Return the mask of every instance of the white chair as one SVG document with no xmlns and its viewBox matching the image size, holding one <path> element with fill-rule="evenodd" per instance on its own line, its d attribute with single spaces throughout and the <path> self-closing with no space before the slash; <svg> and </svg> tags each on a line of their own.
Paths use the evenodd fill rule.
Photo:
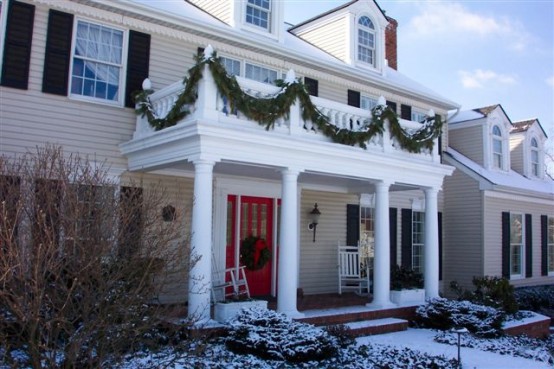
<svg viewBox="0 0 554 369">
<path fill-rule="evenodd" d="M 356 290 L 360 295 L 365 288 L 369 293 L 369 275 L 366 269 L 366 276 L 362 276 L 362 263 L 358 246 L 341 246 L 339 242 L 338 249 L 338 275 L 339 281 L 338 286 L 339 296 L 343 290 Z"/>
<path fill-rule="evenodd" d="M 219 271 L 214 257 L 213 256 L 212 265 L 212 294 L 213 302 L 221 301 L 226 299 L 229 297 L 238 298 L 241 296 L 245 296 L 246 298 L 250 298 L 249 288 L 245 273 L 245 266 L 241 266 L 237 268 L 227 268 L 222 272 Z"/>
</svg>

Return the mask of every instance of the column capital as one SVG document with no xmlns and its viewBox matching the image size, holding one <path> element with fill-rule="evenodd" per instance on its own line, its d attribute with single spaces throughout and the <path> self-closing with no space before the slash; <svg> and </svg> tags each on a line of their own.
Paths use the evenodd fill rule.
<svg viewBox="0 0 554 369">
<path fill-rule="evenodd" d="M 195 158 L 190 158 L 189 161 L 190 162 L 196 167 L 197 166 L 203 165 L 206 166 L 215 166 L 216 162 L 218 162 L 218 160 L 211 158 L 202 158 L 199 157 Z"/>
<path fill-rule="evenodd" d="M 434 187 L 427 187 L 423 189 L 426 195 L 431 195 L 435 194 L 436 196 L 440 190 L 440 188 Z"/>
<path fill-rule="evenodd" d="M 292 176 L 293 175 L 297 176 L 304 171 L 302 169 L 294 167 L 289 167 L 287 168 L 283 168 L 279 170 L 282 174 L 283 175 L 288 175 Z"/>
<path fill-rule="evenodd" d="M 388 190 L 391 186 L 394 183 L 391 181 L 384 180 L 376 182 L 374 184 L 376 190 Z"/>
</svg>

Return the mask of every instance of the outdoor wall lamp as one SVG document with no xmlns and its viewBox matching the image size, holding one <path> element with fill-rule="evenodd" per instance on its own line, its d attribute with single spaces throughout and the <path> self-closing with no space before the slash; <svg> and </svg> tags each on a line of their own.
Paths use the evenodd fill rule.
<svg viewBox="0 0 554 369">
<path fill-rule="evenodd" d="M 315 203 L 314 208 L 308 214 L 311 221 L 311 222 L 308 226 L 308 230 L 313 230 L 313 242 L 315 242 L 316 238 L 316 230 L 321 213 L 318 209 L 318 207 L 317 203 Z"/>
</svg>

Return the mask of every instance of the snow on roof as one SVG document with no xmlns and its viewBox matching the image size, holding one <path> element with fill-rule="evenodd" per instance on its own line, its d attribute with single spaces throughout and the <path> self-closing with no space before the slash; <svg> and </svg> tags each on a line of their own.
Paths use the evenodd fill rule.
<svg viewBox="0 0 554 369">
<path fill-rule="evenodd" d="M 234 32 L 250 39 L 260 44 L 268 44 L 266 37 L 249 32 L 247 30 L 235 29 L 185 0 L 178 1 L 174 0 L 119 0 L 123 2 L 138 5 L 146 9 L 152 9 L 160 15 L 172 17 L 174 22 L 182 21 L 197 25 L 207 24 L 213 29 L 220 29 L 224 33 Z M 349 65 L 307 42 L 290 32 L 284 31 L 284 43 L 281 46 L 285 54 L 302 55 L 315 62 L 324 63 L 339 68 L 343 71 L 360 74 L 360 69 Z M 371 80 L 377 81 L 405 91 L 409 93 L 415 93 L 437 101 L 452 108 L 460 107 L 457 103 L 451 101 L 390 67 L 385 66 L 385 74 L 367 72 L 362 72 L 366 75 L 371 73 Z"/>
<path fill-rule="evenodd" d="M 485 115 L 481 113 L 474 110 L 469 110 L 465 111 L 461 111 L 457 113 L 454 113 L 449 116 L 447 120 L 449 124 L 453 124 L 468 121 L 479 119 L 480 119 L 486 116 Z"/>
<path fill-rule="evenodd" d="M 554 181 L 547 177 L 544 180 L 532 179 L 527 178 L 512 170 L 508 172 L 504 172 L 493 170 L 488 170 L 463 155 L 457 151 L 449 147 L 446 151 L 448 155 L 461 164 L 477 174 L 492 184 L 501 186 L 510 187 L 516 189 L 541 193 L 545 194 L 554 195 Z"/>
</svg>

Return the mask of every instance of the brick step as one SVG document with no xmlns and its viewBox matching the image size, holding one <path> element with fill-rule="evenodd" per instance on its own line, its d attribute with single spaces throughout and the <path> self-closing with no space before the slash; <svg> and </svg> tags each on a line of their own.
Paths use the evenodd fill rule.
<svg viewBox="0 0 554 369">
<path fill-rule="evenodd" d="M 386 318 L 382 319 L 378 319 L 362 321 L 358 321 L 344 324 L 349 329 L 351 334 L 356 337 L 389 333 L 403 331 L 407 330 L 408 326 L 408 321 L 403 319 L 391 318 Z"/>
<path fill-rule="evenodd" d="M 343 324 L 362 321 L 378 320 L 388 318 L 395 318 L 399 319 L 412 320 L 415 315 L 415 311 L 416 307 L 412 306 L 410 307 L 393 308 L 378 310 L 361 307 L 357 309 L 352 308 L 338 309 L 330 311 L 307 311 L 305 317 L 298 319 L 299 321 L 319 326 Z"/>
</svg>

